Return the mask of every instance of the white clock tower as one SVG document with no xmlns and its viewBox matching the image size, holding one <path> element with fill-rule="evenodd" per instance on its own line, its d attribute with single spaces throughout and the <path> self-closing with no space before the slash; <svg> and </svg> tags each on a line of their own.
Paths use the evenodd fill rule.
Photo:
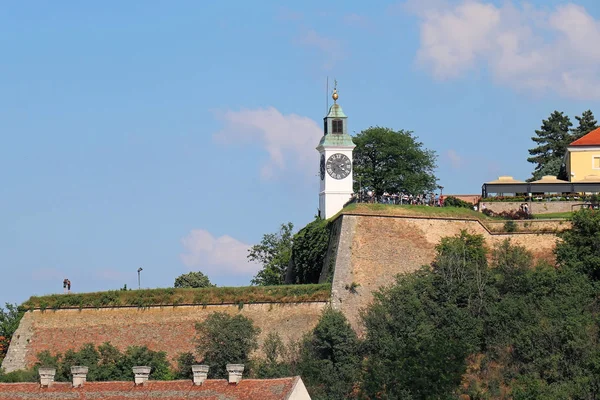
<svg viewBox="0 0 600 400">
<path fill-rule="evenodd" d="M 336 87 L 332 96 L 334 102 L 324 120 L 324 134 L 317 148 L 320 154 L 320 178 L 319 211 L 320 217 L 327 219 L 338 213 L 351 198 L 353 190 L 352 152 L 355 146 L 350 135 L 347 134 L 347 117 L 337 102 L 338 96 Z"/>
</svg>

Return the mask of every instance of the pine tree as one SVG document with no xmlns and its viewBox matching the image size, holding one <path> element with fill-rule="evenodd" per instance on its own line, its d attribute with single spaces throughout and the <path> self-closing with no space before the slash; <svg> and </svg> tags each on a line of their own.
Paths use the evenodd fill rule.
<svg viewBox="0 0 600 400">
<path fill-rule="evenodd" d="M 572 142 L 582 137 L 598 127 L 597 123 L 591 110 L 588 110 L 583 112 L 581 116 L 576 116 L 575 119 L 580 123 L 577 127 L 571 130 Z"/>
<path fill-rule="evenodd" d="M 562 160 L 568 144 L 573 140 L 570 131 L 572 124 L 568 116 L 562 112 L 554 111 L 547 120 L 543 120 L 540 130 L 535 130 L 536 136 L 531 138 L 538 146 L 529 150 L 530 157 L 526 161 L 537 164 L 533 172 L 531 180 L 536 180 L 542 178 L 542 171 L 547 163 L 552 161 L 557 162 L 556 159 Z"/>
</svg>

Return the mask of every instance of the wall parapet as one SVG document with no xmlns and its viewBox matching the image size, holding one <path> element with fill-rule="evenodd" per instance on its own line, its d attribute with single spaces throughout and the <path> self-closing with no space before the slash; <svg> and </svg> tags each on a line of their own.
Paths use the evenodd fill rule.
<svg viewBox="0 0 600 400">
<path fill-rule="evenodd" d="M 379 213 L 366 213 L 346 212 L 339 215 L 336 219 L 345 216 L 353 216 L 370 217 L 427 220 L 455 221 L 468 222 L 473 222 L 479 224 L 489 235 L 503 235 L 507 233 L 514 234 L 554 234 L 563 230 L 570 228 L 571 222 L 563 219 L 542 219 L 520 220 L 493 220 L 483 221 L 477 218 L 459 217 L 448 217 L 417 215 L 399 215 Z M 510 232 L 500 229 L 508 221 L 513 221 L 520 229 L 514 232 Z"/>
</svg>

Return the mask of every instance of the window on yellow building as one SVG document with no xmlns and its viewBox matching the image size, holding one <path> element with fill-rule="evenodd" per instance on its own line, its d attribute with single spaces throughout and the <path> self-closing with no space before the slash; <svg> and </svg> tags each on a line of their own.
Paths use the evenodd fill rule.
<svg viewBox="0 0 600 400">
<path fill-rule="evenodd" d="M 600 169 L 600 157 L 593 157 L 593 169 Z"/>
</svg>

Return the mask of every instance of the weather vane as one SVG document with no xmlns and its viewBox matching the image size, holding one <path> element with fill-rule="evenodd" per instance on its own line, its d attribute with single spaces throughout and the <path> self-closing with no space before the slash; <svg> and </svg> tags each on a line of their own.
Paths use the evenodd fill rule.
<svg viewBox="0 0 600 400">
<path fill-rule="evenodd" d="M 338 97 L 337 88 L 337 80 L 334 80 L 334 88 L 333 92 L 332 97 L 334 101 L 334 105 L 335 104 L 339 96 Z"/>
</svg>

